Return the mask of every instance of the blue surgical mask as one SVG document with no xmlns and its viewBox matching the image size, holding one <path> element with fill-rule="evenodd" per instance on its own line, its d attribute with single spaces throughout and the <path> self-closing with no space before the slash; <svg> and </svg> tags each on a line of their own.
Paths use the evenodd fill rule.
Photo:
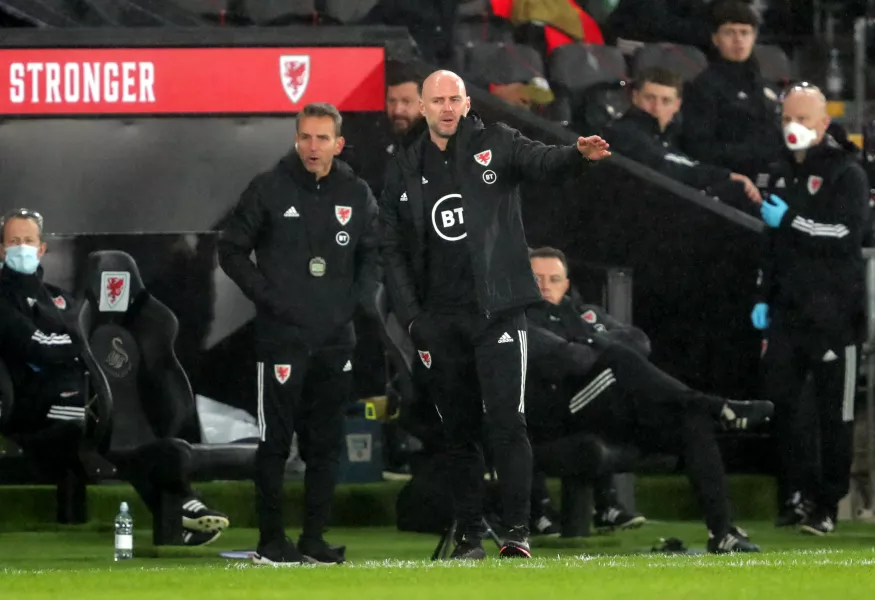
<svg viewBox="0 0 875 600">
<path fill-rule="evenodd" d="M 6 255 L 5 266 L 17 272 L 24 274 L 32 274 L 36 272 L 40 261 L 38 254 L 39 248 L 28 245 L 17 245 L 6 248 Z"/>
</svg>

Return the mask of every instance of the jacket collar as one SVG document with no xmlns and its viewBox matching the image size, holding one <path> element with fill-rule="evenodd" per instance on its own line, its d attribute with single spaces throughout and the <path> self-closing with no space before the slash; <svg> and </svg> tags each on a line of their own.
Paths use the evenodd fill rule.
<svg viewBox="0 0 875 600">
<path fill-rule="evenodd" d="M 342 178 L 344 175 L 348 176 L 353 174 L 351 167 L 341 160 L 337 158 L 333 159 L 332 166 L 328 174 L 317 182 L 315 174 L 309 172 L 304 166 L 302 161 L 294 149 L 281 159 L 278 164 L 278 168 L 287 173 L 298 183 L 311 191 L 316 189 L 317 183 L 320 185 L 324 184 L 333 185 L 337 180 Z"/>
<path fill-rule="evenodd" d="M 8 295 L 19 297 L 29 297 L 36 298 L 40 290 L 43 286 L 43 276 L 44 272 L 42 266 L 39 266 L 35 274 L 23 274 L 4 266 L 0 271 L 0 289 L 4 290 Z"/>
<path fill-rule="evenodd" d="M 670 141 L 675 137 L 678 126 L 677 120 L 673 119 L 664 131 L 661 130 L 657 119 L 645 111 L 633 106 L 622 117 L 638 125 L 649 134 L 661 139 Z"/>
</svg>

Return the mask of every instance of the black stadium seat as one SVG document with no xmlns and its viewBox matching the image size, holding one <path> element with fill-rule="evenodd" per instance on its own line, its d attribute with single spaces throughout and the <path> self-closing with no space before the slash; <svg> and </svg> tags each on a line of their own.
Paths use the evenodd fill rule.
<svg viewBox="0 0 875 600">
<path fill-rule="evenodd" d="M 315 0 L 245 0 L 244 9 L 247 17 L 255 24 L 261 26 L 283 26 L 292 24 L 315 23 L 317 19 Z"/>
<path fill-rule="evenodd" d="M 78 314 L 78 330 L 84 342 L 89 365 L 99 369 L 101 377 L 94 377 L 96 395 L 107 398 L 112 407 L 111 430 L 103 444 L 110 460 L 122 453 L 133 452 L 157 440 L 170 440 L 191 457 L 191 479 L 250 479 L 253 473 L 256 444 L 191 444 L 179 438 L 184 428 L 197 418 L 195 399 L 187 376 L 177 358 L 174 350 L 178 329 L 177 319 L 171 311 L 145 289 L 136 264 L 130 255 L 117 251 L 101 251 L 90 254 L 86 274 L 87 288 Z M 181 519 L 178 514 L 180 504 L 170 499 L 162 504 L 168 511 L 154 518 L 156 543 L 177 543 Z"/>
<path fill-rule="evenodd" d="M 786 54 L 780 46 L 768 45 L 756 45 L 753 51 L 753 55 L 759 64 L 762 76 L 765 81 L 779 87 L 783 87 L 792 79 L 792 75 L 790 61 Z"/>
<path fill-rule="evenodd" d="M 354 24 L 363 21 L 372 9 L 378 4 L 379 0 L 323 0 L 324 4 L 324 8 L 322 14 L 335 22 L 342 24 Z"/>
<path fill-rule="evenodd" d="M 658 67 L 672 71 L 680 75 L 685 82 L 691 81 L 708 66 L 708 60 L 704 53 L 696 47 L 669 43 L 657 43 L 653 44 L 646 44 L 637 51 L 632 60 L 632 72 L 634 77 L 642 70 L 647 68 Z"/>
<path fill-rule="evenodd" d="M 557 119 L 580 131 L 598 131 L 609 121 L 620 117 L 628 107 L 629 101 L 626 85 L 628 78 L 625 60 L 617 48 L 608 46 L 573 43 L 558 47 L 551 54 L 548 62 L 550 83 L 557 96 L 557 101 L 563 108 Z"/>
<path fill-rule="evenodd" d="M 531 81 L 535 77 L 545 77 L 545 70 L 541 58 L 535 50 L 527 46 L 510 43 L 474 43 L 465 48 L 465 62 L 463 70 L 467 79 L 476 85 L 486 87 L 490 84 L 506 84 Z"/>
</svg>

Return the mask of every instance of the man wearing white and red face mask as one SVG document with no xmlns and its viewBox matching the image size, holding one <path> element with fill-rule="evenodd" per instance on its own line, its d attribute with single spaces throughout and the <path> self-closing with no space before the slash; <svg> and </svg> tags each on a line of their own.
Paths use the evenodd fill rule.
<svg viewBox="0 0 875 600">
<path fill-rule="evenodd" d="M 775 426 L 781 465 L 780 491 L 786 506 L 777 526 L 801 524 L 803 532 L 822 536 L 834 530 L 838 501 L 848 493 L 852 448 L 852 434 L 858 351 L 864 332 L 864 280 L 861 249 L 869 195 L 868 179 L 857 159 L 826 133 L 830 122 L 823 93 L 812 85 L 791 88 L 783 104 L 783 132 L 787 153 L 773 169 L 760 211 L 766 226 L 767 245 L 759 279 L 759 295 L 751 316 L 754 327 L 763 331 L 763 396 L 776 404 Z M 818 415 L 821 453 L 820 468 L 806 454 L 818 441 L 804 437 L 798 418 L 802 387 L 809 372 L 813 377 Z"/>
</svg>

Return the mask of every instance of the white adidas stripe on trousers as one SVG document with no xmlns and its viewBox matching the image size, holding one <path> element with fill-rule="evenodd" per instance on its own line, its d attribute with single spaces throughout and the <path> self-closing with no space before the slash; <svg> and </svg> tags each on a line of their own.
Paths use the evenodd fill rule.
<svg viewBox="0 0 875 600">
<path fill-rule="evenodd" d="M 581 410 L 590 403 L 604 391 L 617 381 L 612 370 L 608 368 L 595 377 L 593 380 L 582 389 L 569 401 L 569 411 L 573 414 Z"/>
<path fill-rule="evenodd" d="M 525 414 L 525 393 L 527 370 L 528 351 L 527 344 L 527 331 L 522 330 L 518 330 L 518 335 L 521 359 L 521 379 L 520 400 L 518 408 L 518 413 Z"/>
<path fill-rule="evenodd" d="M 257 362 L 257 416 L 259 437 L 261 441 L 266 441 L 266 424 L 264 412 L 264 362 Z"/>
<path fill-rule="evenodd" d="M 845 348 L 845 371 L 842 410 L 842 420 L 845 422 L 850 422 L 854 420 L 855 397 L 857 382 L 857 349 L 856 345 L 850 345 Z"/>
</svg>

